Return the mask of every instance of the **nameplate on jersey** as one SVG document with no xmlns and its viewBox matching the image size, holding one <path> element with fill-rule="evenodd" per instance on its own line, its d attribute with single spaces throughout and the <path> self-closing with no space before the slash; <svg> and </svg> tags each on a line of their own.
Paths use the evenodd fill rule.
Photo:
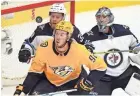
<svg viewBox="0 0 140 96">
<path fill-rule="evenodd" d="M 39 45 L 42 47 L 47 47 L 48 45 L 48 41 L 46 41 L 42 43 Z"/>
</svg>

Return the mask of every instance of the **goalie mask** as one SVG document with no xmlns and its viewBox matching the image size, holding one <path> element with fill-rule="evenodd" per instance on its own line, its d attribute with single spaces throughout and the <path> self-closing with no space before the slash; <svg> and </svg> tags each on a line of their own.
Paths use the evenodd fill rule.
<svg viewBox="0 0 140 96">
<path fill-rule="evenodd" d="M 55 31 L 58 30 L 62 30 L 68 33 L 68 42 L 70 40 L 73 33 L 74 29 L 73 25 L 68 21 L 62 21 L 64 20 L 61 21 L 57 24 L 56 25 L 55 29 L 53 33 L 53 35 L 55 35 Z"/>
<path fill-rule="evenodd" d="M 106 27 L 111 26 L 114 20 L 114 16 L 109 8 L 105 7 L 102 7 L 101 9 L 100 7 L 96 14 L 95 16 L 96 16 L 97 23 L 99 30 L 99 32 L 105 32 L 106 28 Z"/>
</svg>

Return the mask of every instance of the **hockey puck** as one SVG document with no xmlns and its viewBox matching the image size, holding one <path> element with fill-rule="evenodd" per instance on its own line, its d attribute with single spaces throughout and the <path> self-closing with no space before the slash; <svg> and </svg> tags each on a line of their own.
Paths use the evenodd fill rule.
<svg viewBox="0 0 140 96">
<path fill-rule="evenodd" d="M 40 16 L 36 17 L 36 21 L 37 23 L 41 23 L 43 19 L 41 18 L 43 17 Z"/>
</svg>

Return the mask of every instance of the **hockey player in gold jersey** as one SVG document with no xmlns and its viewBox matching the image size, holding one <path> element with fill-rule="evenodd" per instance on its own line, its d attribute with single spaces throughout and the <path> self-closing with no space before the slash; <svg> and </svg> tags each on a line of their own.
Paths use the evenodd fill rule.
<svg viewBox="0 0 140 96">
<path fill-rule="evenodd" d="M 77 43 L 71 39 L 71 35 L 73 31 L 73 26 L 70 22 L 66 21 L 60 21 L 56 26 L 55 30 L 54 31 L 54 39 L 51 39 L 41 44 L 37 49 L 36 55 L 32 62 L 32 63 L 27 76 L 23 84 L 18 86 L 17 87 L 15 92 L 14 95 L 20 95 L 21 92 L 24 92 L 26 94 L 42 94 L 59 91 L 75 88 L 77 88 L 77 92 L 72 92 L 71 94 L 83 95 L 87 95 L 90 91 L 94 90 L 96 83 L 105 73 L 107 67 L 103 59 L 92 54 L 85 48 L 86 47 Z M 87 72 L 85 70 L 85 65 L 90 71 L 90 72 L 87 76 Z"/>
</svg>

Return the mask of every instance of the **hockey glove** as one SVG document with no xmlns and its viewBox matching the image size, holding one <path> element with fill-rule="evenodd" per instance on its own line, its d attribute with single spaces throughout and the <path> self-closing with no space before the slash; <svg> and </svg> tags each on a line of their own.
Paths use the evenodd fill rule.
<svg viewBox="0 0 140 96">
<path fill-rule="evenodd" d="M 79 83 L 78 81 L 78 83 L 75 87 L 76 89 L 77 87 L 77 89 L 80 93 L 82 95 L 89 95 L 89 93 L 93 90 L 93 86 L 91 82 L 85 79 L 81 79 Z"/>
<path fill-rule="evenodd" d="M 29 49 L 22 49 L 19 51 L 18 58 L 20 62 L 22 62 L 27 63 L 31 58 L 31 53 Z"/>
<path fill-rule="evenodd" d="M 16 87 L 16 91 L 14 92 L 14 96 L 19 96 L 23 90 L 23 86 L 20 84 Z"/>
</svg>

